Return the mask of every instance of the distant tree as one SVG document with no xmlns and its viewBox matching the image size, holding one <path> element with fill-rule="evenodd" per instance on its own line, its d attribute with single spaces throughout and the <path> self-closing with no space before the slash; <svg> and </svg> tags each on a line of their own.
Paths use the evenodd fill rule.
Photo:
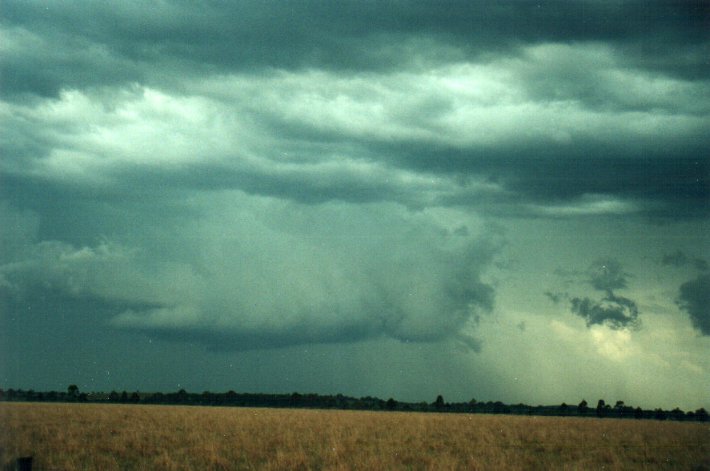
<svg viewBox="0 0 710 471">
<path fill-rule="evenodd" d="M 77 400 L 80 402 L 88 402 L 88 394 L 83 392 L 78 395 Z"/>
<path fill-rule="evenodd" d="M 620 401 L 617 401 L 614 407 L 614 410 L 616 414 L 620 417 L 622 417 L 624 413 L 625 405 L 624 401 L 618 400 Z"/>
<path fill-rule="evenodd" d="M 76 399 L 79 394 L 79 389 L 77 385 L 73 384 L 69 386 L 68 385 L 67 391 L 68 395 L 71 400 Z"/>
<path fill-rule="evenodd" d="M 440 410 L 444 408 L 445 407 L 445 403 L 442 395 L 438 395 L 434 403 L 434 407 L 438 410 Z"/>
<path fill-rule="evenodd" d="M 587 401 L 583 399 L 578 405 L 577 410 L 580 415 L 586 415 L 588 410 L 588 405 Z"/>
<path fill-rule="evenodd" d="M 125 390 L 123 391 L 122 392 L 120 398 L 120 402 L 125 403 L 129 402 L 128 401 L 128 394 Z"/>
<path fill-rule="evenodd" d="M 569 407 L 564 401 L 560 406 L 559 408 L 562 415 L 568 415 L 569 411 Z"/>
<path fill-rule="evenodd" d="M 677 407 L 671 411 L 671 417 L 675 420 L 683 420 L 685 417 L 685 412 L 680 409 L 680 408 Z"/>
<path fill-rule="evenodd" d="M 119 394 L 114 390 L 112 390 L 109 395 L 109 401 L 112 402 L 118 402 L 120 398 Z"/>
<path fill-rule="evenodd" d="M 596 413 L 597 417 L 604 417 L 605 413 L 606 405 L 604 400 L 602 399 L 601 398 L 598 402 L 596 409 Z"/>
<path fill-rule="evenodd" d="M 394 410 L 396 409 L 398 404 L 397 401 L 392 398 L 389 398 L 386 403 L 386 408 L 389 410 Z"/>
<path fill-rule="evenodd" d="M 162 392 L 158 392 L 151 395 L 150 400 L 152 403 L 159 404 L 164 404 L 166 401 L 165 396 Z"/>
<path fill-rule="evenodd" d="M 212 405 L 216 402 L 214 394 L 208 391 L 203 391 L 200 401 L 203 405 Z"/>
<path fill-rule="evenodd" d="M 708 412 L 703 408 L 701 408 L 695 411 L 695 419 L 699 421 L 708 421 Z"/>
<path fill-rule="evenodd" d="M 133 392 L 130 397 L 130 402 L 136 404 L 140 402 L 140 396 L 138 392 L 136 391 L 137 392 Z"/>
<path fill-rule="evenodd" d="M 643 418 L 643 411 L 640 407 L 636 407 L 634 410 L 634 418 L 639 419 Z"/>
</svg>

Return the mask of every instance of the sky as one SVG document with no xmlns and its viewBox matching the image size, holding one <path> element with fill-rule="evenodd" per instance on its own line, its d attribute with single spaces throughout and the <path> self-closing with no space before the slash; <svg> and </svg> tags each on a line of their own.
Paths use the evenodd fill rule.
<svg viewBox="0 0 710 471">
<path fill-rule="evenodd" d="M 710 12 L 702 2 L 614 1 L 236 1 L 2 1 L 0 22 L 0 387 L 59 391 L 74 383 L 83 391 L 216 391 L 340 394 L 432 402 L 440 393 L 446 401 L 490 400 L 534 405 L 622 400 L 643 407 L 710 408 Z"/>
</svg>

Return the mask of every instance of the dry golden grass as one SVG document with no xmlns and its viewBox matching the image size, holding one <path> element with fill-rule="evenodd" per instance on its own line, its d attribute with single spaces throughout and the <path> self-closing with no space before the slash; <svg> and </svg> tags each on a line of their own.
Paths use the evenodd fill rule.
<svg viewBox="0 0 710 471">
<path fill-rule="evenodd" d="M 34 455 L 35 469 L 44 470 L 255 470 L 321 469 L 326 470 L 387 470 L 565 469 L 569 470 L 604 469 L 710 469 L 710 425 L 706 423 L 687 423 L 625 420 L 472 415 L 199 407 L 28 403 L 1 403 L 0 408 L 0 464 L 5 465 L 20 456 Z"/>
</svg>

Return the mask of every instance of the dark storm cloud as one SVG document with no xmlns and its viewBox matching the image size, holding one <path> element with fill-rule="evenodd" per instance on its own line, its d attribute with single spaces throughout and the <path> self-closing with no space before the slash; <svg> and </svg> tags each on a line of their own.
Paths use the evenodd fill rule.
<svg viewBox="0 0 710 471">
<path fill-rule="evenodd" d="M 613 329 L 632 328 L 638 326 L 638 317 L 639 313 L 635 302 L 627 298 L 611 294 L 605 297 L 601 301 L 596 301 L 589 298 L 571 298 L 571 308 L 572 312 L 585 319 L 587 326 L 598 325 L 606 325 Z"/>
<path fill-rule="evenodd" d="M 382 330 L 378 326 L 365 323 L 354 323 L 348 326 L 345 322 L 335 326 L 324 326 L 317 323 L 303 323 L 278 329 L 244 329 L 224 330 L 207 328 L 199 326 L 190 327 L 150 326 L 131 325 L 126 323 L 126 314 L 113 324 L 122 331 L 136 332 L 154 338 L 162 339 L 173 342 L 194 342 L 202 345 L 212 351 L 228 352 L 271 349 L 288 347 L 298 345 L 308 345 L 336 343 L 340 344 L 358 342 L 382 336 Z"/>
<path fill-rule="evenodd" d="M 708 262 L 701 258 L 693 258 L 689 256 L 681 250 L 674 251 L 676 252 L 664 254 L 661 260 L 661 264 L 665 266 L 682 267 L 687 266 L 691 266 L 700 271 L 708 271 Z"/>
<path fill-rule="evenodd" d="M 684 283 L 680 286 L 677 304 L 688 313 L 691 319 L 693 326 L 700 331 L 702 335 L 710 335 L 710 275 L 704 273 L 695 279 Z"/>
<path fill-rule="evenodd" d="M 710 197 L 707 120 L 707 82 L 697 79 L 707 75 L 707 12 L 700 2 L 500 2 L 399 2 L 395 4 L 352 2 L 241 2 L 235 5 L 171 2 L 150 5 L 126 2 L 109 6 L 99 2 L 5 2 L 3 8 L 2 94 L 32 103 L 27 93 L 67 100 L 86 99 L 110 111 L 122 108 L 121 99 L 136 100 L 142 87 L 154 87 L 170 97 L 200 95 L 225 105 L 258 129 L 245 129 L 264 140 L 259 149 L 247 149 L 265 160 L 259 165 L 236 164 L 243 156 L 233 150 L 214 161 L 207 158 L 169 169 L 128 164 L 110 171 L 117 184 L 144 188 L 226 188 L 314 203 L 329 201 L 399 201 L 411 207 L 446 205 L 469 207 L 500 215 L 560 216 L 639 212 L 653 216 L 696 217 L 706 215 Z M 84 142 L 72 142 L 72 133 L 88 130 L 58 115 L 59 122 L 42 122 L 25 109 L 12 111 L 1 146 L 7 172 L 21 174 L 59 149 L 74 150 Z M 460 71 L 445 69 L 455 63 L 491 68 L 485 75 L 500 73 L 514 91 L 498 98 L 495 87 L 483 88 L 484 96 L 471 103 L 469 97 L 440 92 L 445 82 L 421 83 L 440 67 L 448 81 L 459 79 Z M 379 179 L 345 167 L 329 173 L 302 163 L 318 158 L 333 163 L 378 163 Z M 442 179 L 435 189 L 398 185 L 387 173 L 398 170 Z M 484 117 L 512 104 L 512 115 L 479 132 L 475 123 L 458 129 L 441 123 L 490 122 Z M 87 90 L 112 95 L 112 87 L 121 87 L 123 98 L 61 96 L 60 91 Z M 347 120 L 332 122 L 343 97 L 352 107 L 341 114 L 373 125 L 359 131 Z M 222 84 L 222 92 L 196 86 L 236 75 L 244 79 Z M 372 115 L 380 106 L 394 125 L 384 131 Z M 265 153 L 290 152 L 291 164 L 274 168 L 285 161 Z M 220 140 L 222 135 L 192 135 L 193 142 Z M 487 182 L 499 192 L 483 192 L 470 182 Z M 462 88 L 472 92 L 481 86 L 480 76 Z M 315 107 L 298 102 L 315 99 Z M 536 107 L 517 117 L 532 102 Z"/>
<path fill-rule="evenodd" d="M 601 259 L 594 262 L 588 269 L 586 274 L 587 278 L 586 282 L 596 290 L 605 293 L 601 299 L 597 300 L 586 297 L 571 297 L 565 295 L 565 298 L 569 298 L 571 312 L 585 319 L 587 326 L 598 325 L 606 325 L 613 329 L 636 328 L 640 326 L 638 305 L 632 300 L 614 293 L 615 290 L 627 288 L 629 274 L 623 271 L 621 264 L 616 259 Z M 558 302 L 561 296 L 545 292 L 553 301 Z"/>
<path fill-rule="evenodd" d="M 710 142 L 698 129 L 685 143 L 680 139 L 660 144 L 656 138 L 630 139 L 629 143 L 613 142 L 609 139 L 580 137 L 569 143 L 542 141 L 522 142 L 518 145 L 503 144 L 490 148 L 465 149 L 445 148 L 419 148 L 393 150 L 389 155 L 396 159 L 399 165 L 429 171 L 442 172 L 453 175 L 480 175 L 512 191 L 511 199 L 516 202 L 531 202 L 550 203 L 573 200 L 589 194 L 615 195 L 639 202 L 647 214 L 683 217 L 705 216 L 710 198 L 710 161 L 703 154 Z M 462 193 L 445 200 L 451 204 L 470 204 Z"/>
<path fill-rule="evenodd" d="M 594 263 L 590 269 L 590 283 L 595 289 L 611 293 L 613 290 L 627 288 L 627 279 L 629 275 L 623 271 L 619 262 L 610 258 L 609 260 L 600 260 Z"/>
<path fill-rule="evenodd" d="M 555 304 L 559 304 L 561 300 L 568 298 L 568 294 L 566 293 L 553 292 L 549 291 L 545 291 L 543 294 L 548 298 Z"/>
<path fill-rule="evenodd" d="M 9 51 L 3 55 L 2 69 L 5 93 L 24 92 L 53 95 L 63 88 L 149 80 L 158 63 L 163 74 L 194 72 L 230 71 L 259 68 L 322 68 L 344 70 L 382 70 L 428 62 L 479 58 L 514 50 L 522 44 L 600 41 L 616 44 L 625 55 L 630 65 L 691 78 L 707 77 L 708 40 L 705 33 L 709 16 L 702 2 L 543 2 L 433 2 L 411 1 L 391 3 L 351 1 L 343 2 L 303 1 L 239 2 L 235 4 L 165 2 L 148 6 L 141 2 L 121 2 L 120 6 L 94 2 L 23 2 L 7 1 L 3 3 L 3 25 L 9 35 Z M 677 53 L 680 46 L 685 54 Z"/>
<path fill-rule="evenodd" d="M 442 273 L 424 274 L 404 260 L 391 259 L 391 263 L 399 264 L 402 271 L 388 275 L 394 279 L 386 280 L 374 275 L 363 288 L 359 280 L 350 280 L 343 289 L 361 293 L 333 293 L 333 299 L 309 299 L 306 305 L 289 305 L 305 295 L 288 292 L 292 273 L 272 279 L 275 284 L 272 300 L 264 301 L 265 293 L 233 293 L 232 305 L 204 298 L 198 301 L 199 306 L 181 305 L 138 310 L 131 308 L 112 319 L 112 325 L 118 328 L 168 340 L 198 342 L 213 350 L 234 351 L 277 348 L 307 344 L 350 343 L 386 336 L 407 343 L 454 341 L 468 350 L 480 351 L 480 341 L 471 335 L 470 329 L 478 322 L 479 315 L 493 310 L 494 292 L 492 287 L 480 281 L 477 273 L 490 256 L 482 246 L 467 251 L 458 262 L 448 261 L 440 268 L 452 270 L 451 275 Z M 219 325 L 225 315 L 233 319 L 225 325 Z M 314 279 L 308 282 L 324 284 L 322 280 Z M 308 286 L 308 288 L 321 290 L 324 286 Z M 386 262 L 383 268 L 385 272 L 391 269 Z M 429 269 L 440 271 L 428 262 Z M 243 298 L 258 300 L 245 303 Z"/>
<path fill-rule="evenodd" d="M 3 124 L 0 137 L 2 217 L 20 224 L 7 238 L 13 260 L 1 259 L 0 282 L 30 292 L 45 283 L 67 294 L 58 300 L 84 296 L 113 308 L 112 327 L 201 343 L 222 351 L 280 347 L 305 343 L 346 343 L 384 336 L 409 343 L 455 340 L 476 351 L 475 329 L 478 312 L 492 312 L 494 291 L 482 276 L 497 250 L 465 220 L 477 211 L 487 215 L 547 218 L 636 214 L 696 218 L 708 215 L 708 128 L 707 15 L 699 3 L 635 2 L 397 2 L 249 1 L 230 4 L 180 2 L 19 2 L 3 1 L 0 64 Z M 572 311 L 592 323 L 618 328 L 637 322 L 636 303 L 613 292 L 627 286 L 628 276 L 613 259 L 588 274 L 591 287 L 604 293 L 603 299 L 572 298 Z"/>
<path fill-rule="evenodd" d="M 61 321 L 57 316 L 91 316 L 93 311 L 103 320 L 90 323 L 165 339 L 202 343 L 211 349 L 238 351 L 274 348 L 311 343 L 349 343 L 384 337 L 405 342 L 455 342 L 469 349 L 480 349 L 479 341 L 471 336 L 481 314 L 493 310 L 494 289 L 480 278 L 498 248 L 484 236 L 464 227 L 455 214 L 413 214 L 397 206 L 307 205 L 275 202 L 242 194 L 228 195 L 222 206 L 207 198 L 203 213 L 186 226 L 188 211 L 160 214 L 156 201 L 147 209 L 122 203 L 123 214 L 112 214 L 112 237 L 126 241 L 125 246 L 105 242 L 78 245 L 101 229 L 84 225 L 53 233 L 40 231 L 37 212 L 0 205 L 0 218 L 7 223 L 0 232 L 3 247 L 13 250 L 0 257 L 0 286 L 3 298 L 16 300 L 5 305 L 2 313 L 29 327 L 26 309 L 41 310 L 50 323 Z M 54 317 L 44 303 L 41 309 L 29 301 L 45 299 L 63 306 Z M 102 201 L 83 207 L 107 215 Z M 72 219 L 71 207 L 62 214 L 64 219 Z M 52 235 L 72 243 L 46 239 Z"/>
</svg>

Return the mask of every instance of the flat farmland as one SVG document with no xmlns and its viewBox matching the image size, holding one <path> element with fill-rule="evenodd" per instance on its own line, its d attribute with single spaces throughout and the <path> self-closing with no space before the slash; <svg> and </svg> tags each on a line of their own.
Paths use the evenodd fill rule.
<svg viewBox="0 0 710 471">
<path fill-rule="evenodd" d="M 33 403 L 1 403 L 0 408 L 0 466 L 10 465 L 19 456 L 33 456 L 36 470 L 257 470 L 317 469 L 322 470 L 384 470 L 569 469 L 682 469 L 695 470 L 710 469 L 710 424 L 706 423 L 484 415 L 206 407 Z"/>
</svg>

